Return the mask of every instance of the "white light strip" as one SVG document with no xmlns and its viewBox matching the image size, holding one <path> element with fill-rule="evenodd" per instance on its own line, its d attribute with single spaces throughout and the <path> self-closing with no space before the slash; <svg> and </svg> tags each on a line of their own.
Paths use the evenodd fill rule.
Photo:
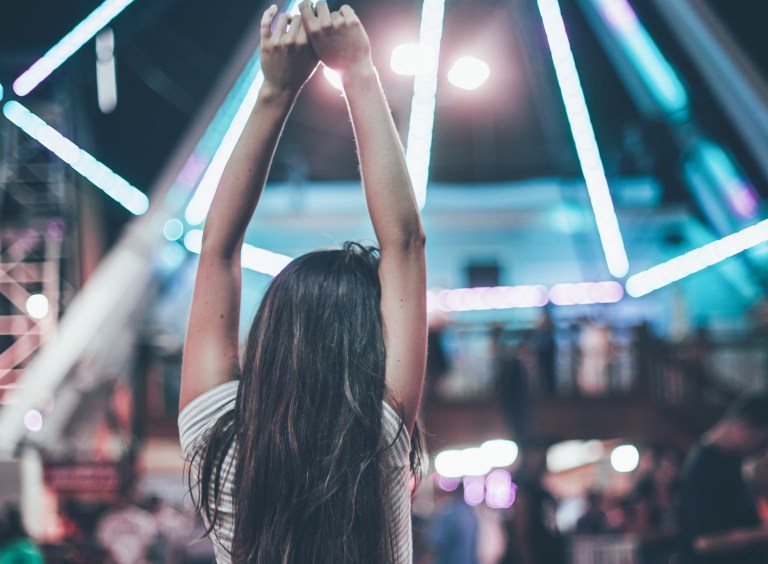
<svg viewBox="0 0 768 564">
<path fill-rule="evenodd" d="M 1 101 L 4 95 L 4 90 L 1 84 L 0 87 L 0 99 Z"/>
<path fill-rule="evenodd" d="M 624 288 L 619 282 L 613 281 L 605 281 L 603 282 L 569 283 L 557 284 L 550 289 L 549 294 L 549 298 L 552 303 L 559 306 L 596 304 L 615 303 L 620 301 L 624 296 Z"/>
<path fill-rule="evenodd" d="M 135 0 L 106 0 L 70 32 L 57 43 L 14 82 L 13 87 L 17 95 L 24 96 L 28 94 L 68 59 L 81 47 L 129 5 Z"/>
<path fill-rule="evenodd" d="M 207 169 L 185 211 L 185 218 L 188 224 L 195 226 L 202 224 L 205 220 L 223 172 L 254 108 L 264 80 L 263 72 L 259 70 L 248 90 L 224 135 Z M 295 15 L 299 13 L 298 2 L 294 0 L 290 4 L 289 15 Z"/>
<path fill-rule="evenodd" d="M 244 244 L 242 249 L 241 258 L 241 267 L 247 269 L 272 276 L 276 276 L 281 271 L 294 259 L 285 255 L 274 253 L 270 251 L 247 244 Z M 201 252 L 202 246 L 203 234 L 202 230 L 194 229 L 186 233 L 184 240 L 184 245 L 188 251 L 197 254 Z"/>
<path fill-rule="evenodd" d="M 406 161 L 413 185 L 414 193 L 419 209 L 423 209 L 425 204 L 431 154 L 438 75 L 438 65 L 443 27 L 445 0 L 424 0 L 420 31 L 420 44 L 432 50 L 435 55 L 435 65 L 431 72 L 416 76 L 414 80 L 414 87 L 406 148 Z"/>
<path fill-rule="evenodd" d="M 520 308 L 542 307 L 548 303 L 548 294 L 546 286 L 536 285 L 523 285 L 519 286 L 447 289 L 438 291 L 428 291 L 427 298 L 427 309 L 431 311 L 440 310 L 445 312 L 475 311 Z"/>
<path fill-rule="evenodd" d="M 9 100 L 3 107 L 3 112 L 6 117 L 28 135 L 35 139 L 96 186 L 135 215 L 140 215 L 146 212 L 149 206 L 149 201 L 146 195 L 137 188 L 115 173 L 88 153 L 66 138 L 18 102 Z"/>
<path fill-rule="evenodd" d="M 260 70 L 254 81 L 249 88 L 201 180 L 185 211 L 185 219 L 191 226 L 197 226 L 204 222 L 224 170 L 252 112 L 265 77 Z"/>
<path fill-rule="evenodd" d="M 108 114 L 114 111 L 117 105 L 118 97 L 116 78 L 116 66 L 114 54 L 114 31 L 110 28 L 106 28 L 96 36 L 95 46 L 96 48 L 96 73 L 97 95 L 98 105 L 103 114 Z"/>
<path fill-rule="evenodd" d="M 585 99 L 557 0 L 538 0 L 538 5 L 544 25 L 552 56 L 553 62 L 580 164 L 590 198 L 609 272 L 616 277 L 624 277 L 629 269 L 628 260 L 610 192 Z"/>
<path fill-rule="evenodd" d="M 633 297 L 640 297 L 709 267 L 768 240 L 768 219 L 718 240 L 703 246 L 632 276 L 626 281 L 626 292 Z"/>
</svg>

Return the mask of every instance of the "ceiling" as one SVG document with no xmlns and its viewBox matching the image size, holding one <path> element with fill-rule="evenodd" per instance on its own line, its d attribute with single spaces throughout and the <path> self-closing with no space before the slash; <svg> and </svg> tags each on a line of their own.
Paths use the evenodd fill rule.
<svg viewBox="0 0 768 564">
<path fill-rule="evenodd" d="M 498 184 L 540 177 L 578 178 L 580 172 L 535 0 L 452 0 L 447 2 L 441 56 L 430 178 L 437 183 Z M 89 43 L 52 76 L 36 96 L 41 99 L 69 90 L 74 121 L 70 135 L 82 146 L 142 190 L 149 187 L 228 64 L 229 59 L 263 6 L 250 0 L 213 3 L 196 0 L 137 0 L 114 21 L 119 99 L 116 111 L 106 116 L 97 110 L 93 43 Z M 562 10 L 608 176 L 654 175 L 661 180 L 664 201 L 679 203 L 689 198 L 680 178 L 677 152 L 666 140 L 665 128 L 641 118 L 575 0 L 561 0 Z M 354 180 L 358 175 L 353 136 L 342 97 L 317 73 L 305 90 L 288 123 L 274 163 L 271 180 Z M 101 2 L 97 0 L 29 0 L 15 3 L 0 21 L 0 83 L 8 90 L 14 78 Z M 417 40 L 421 3 L 417 0 L 350 0 L 370 33 L 376 62 L 401 134 L 407 126 L 413 80 L 393 74 L 387 59 L 395 44 Z M 633 0 L 632 5 L 660 47 L 689 83 L 695 120 L 710 134 L 736 151 L 748 173 L 754 172 L 749 156 L 649 0 Z M 755 7 L 755 3 L 708 0 L 762 73 L 768 72 L 768 59 L 756 11 L 768 16 L 768 6 Z M 489 61 L 492 77 L 480 90 L 460 91 L 445 80 L 446 69 L 462 54 L 473 54 Z M 120 207 L 105 200 L 104 211 L 118 228 L 129 217 Z M 759 190 L 765 195 L 765 180 L 751 174 Z"/>
</svg>

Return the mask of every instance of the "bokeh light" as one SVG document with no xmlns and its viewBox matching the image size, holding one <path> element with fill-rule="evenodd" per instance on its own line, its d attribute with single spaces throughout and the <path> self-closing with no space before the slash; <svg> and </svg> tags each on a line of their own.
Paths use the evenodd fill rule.
<svg viewBox="0 0 768 564">
<path fill-rule="evenodd" d="M 482 60 L 475 57 L 465 56 L 458 59 L 449 71 L 447 77 L 450 83 L 459 88 L 467 90 L 476 90 L 486 82 L 490 76 L 490 68 L 488 64 Z"/>
<path fill-rule="evenodd" d="M 613 469 L 618 472 L 625 473 L 634 471 L 638 467 L 640 457 L 638 449 L 632 445 L 622 445 L 617 447 L 611 452 L 610 459 Z"/>
</svg>

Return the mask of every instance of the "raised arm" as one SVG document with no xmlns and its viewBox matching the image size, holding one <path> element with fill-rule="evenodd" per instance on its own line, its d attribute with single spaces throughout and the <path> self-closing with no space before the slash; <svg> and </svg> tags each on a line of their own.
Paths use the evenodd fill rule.
<svg viewBox="0 0 768 564">
<path fill-rule="evenodd" d="M 361 22 L 349 6 L 342 6 L 338 12 L 330 12 L 326 2 L 317 2 L 316 14 L 306 0 L 300 6 L 304 25 L 314 49 L 322 62 L 340 73 L 357 142 L 366 201 L 381 251 L 380 276 L 382 291 L 381 307 L 387 355 L 386 382 L 396 401 L 404 407 L 406 427 L 411 431 L 417 414 L 424 379 L 426 352 L 426 281 L 424 245 L 425 239 L 401 144 L 370 55 L 370 43 Z"/>
<path fill-rule="evenodd" d="M 183 357 L 180 410 L 200 394 L 235 377 L 239 370 L 238 334 L 241 287 L 240 257 L 245 231 L 257 204 L 266 180 L 276 146 L 286 119 L 301 88 L 316 66 L 317 59 L 308 43 L 307 36 L 298 16 L 291 20 L 286 13 L 278 16 L 274 32 L 271 27 L 278 9 L 273 4 L 262 17 L 260 51 L 264 82 L 253 111 L 223 173 L 206 222 Z"/>
</svg>

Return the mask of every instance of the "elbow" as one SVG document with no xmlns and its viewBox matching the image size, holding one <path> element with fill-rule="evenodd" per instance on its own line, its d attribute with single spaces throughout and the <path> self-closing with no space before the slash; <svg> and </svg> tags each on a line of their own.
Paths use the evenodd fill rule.
<svg viewBox="0 0 768 564">
<path fill-rule="evenodd" d="M 225 260 L 231 260 L 239 256 L 243 242 L 242 238 L 236 241 L 225 238 L 210 230 L 205 229 L 203 235 L 200 251 L 201 256 L 205 256 Z"/>
<path fill-rule="evenodd" d="M 423 253 L 426 245 L 426 235 L 420 224 L 409 229 L 402 230 L 394 239 L 392 243 L 392 246 L 404 252 L 412 253 L 410 252 Z"/>
</svg>

